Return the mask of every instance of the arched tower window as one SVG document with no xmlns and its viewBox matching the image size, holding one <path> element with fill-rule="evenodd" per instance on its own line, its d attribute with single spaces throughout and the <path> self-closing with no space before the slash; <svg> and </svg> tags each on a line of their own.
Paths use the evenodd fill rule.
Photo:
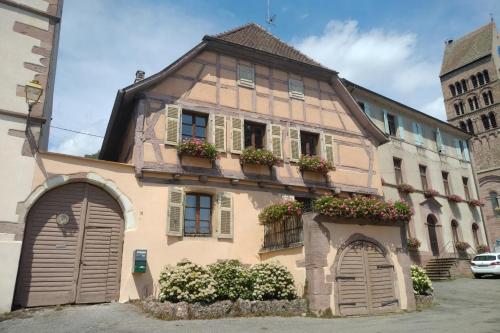
<svg viewBox="0 0 500 333">
<path fill-rule="evenodd" d="M 490 128 L 490 124 L 488 116 L 487 117 L 484 113 L 482 116 L 481 114 L 481 118 L 483 125 L 483 126 L 485 130 L 489 130 Z"/>
<path fill-rule="evenodd" d="M 459 125 L 460 129 L 466 132 L 467 130 L 467 128 L 465 122 L 461 121 L 460 120 Z"/>
<path fill-rule="evenodd" d="M 490 81 L 489 76 L 489 74 L 487 70 L 484 70 L 483 73 L 485 82 L 488 83 Z"/>
<path fill-rule="evenodd" d="M 500 215 L 500 211 L 498 211 L 496 210 L 500 208 L 498 196 L 497 192 L 492 191 L 489 194 L 491 202 L 492 208 L 494 215 Z"/>
<path fill-rule="evenodd" d="M 494 102 L 492 92 L 490 89 L 488 92 L 488 94 L 490 102 L 490 104 L 493 104 Z"/>
<path fill-rule="evenodd" d="M 473 100 L 475 108 L 475 109 L 479 109 L 479 105 L 478 101 L 477 96 L 473 96 Z"/>
<path fill-rule="evenodd" d="M 458 103 L 455 103 L 454 106 L 455 112 L 457 116 L 460 115 L 460 111 Z"/>
<path fill-rule="evenodd" d="M 467 90 L 467 84 L 465 80 L 463 78 L 461 81 L 462 90 L 465 92 L 467 92 L 468 88 Z"/>
<path fill-rule="evenodd" d="M 478 87 L 478 83 L 477 78 L 475 75 L 472 75 L 471 78 L 472 83 L 474 88 L 477 88 Z"/>
<path fill-rule="evenodd" d="M 492 112 L 490 112 L 488 116 L 489 116 L 490 124 L 492 128 L 496 128 L 497 126 L 496 117 L 495 119 L 495 114 Z"/>
<path fill-rule="evenodd" d="M 482 95 L 485 105 L 488 106 L 490 104 L 489 101 L 489 97 L 487 93 L 485 92 L 483 92 Z"/>
<path fill-rule="evenodd" d="M 452 95 L 452 96 L 456 96 L 456 90 L 454 85 L 450 84 L 449 87 L 450 91 Z"/>
<path fill-rule="evenodd" d="M 467 131 L 472 134 L 474 134 L 474 130 L 472 121 L 470 120 L 472 119 L 468 119 L 467 122 Z"/>
<path fill-rule="evenodd" d="M 460 113 L 463 114 L 464 114 L 464 106 L 462 101 L 459 101 L 458 106 L 459 104 Z"/>
<path fill-rule="evenodd" d="M 459 82 L 456 82 L 455 85 L 456 90 L 457 94 L 462 94 L 462 88 Z"/>
<path fill-rule="evenodd" d="M 480 86 L 484 85 L 485 84 L 484 77 L 482 73 L 477 73 L 476 75 Z"/>
</svg>

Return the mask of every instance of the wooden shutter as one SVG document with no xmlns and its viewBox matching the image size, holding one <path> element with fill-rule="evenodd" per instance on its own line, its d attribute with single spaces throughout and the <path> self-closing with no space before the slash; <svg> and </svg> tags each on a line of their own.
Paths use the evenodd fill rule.
<svg viewBox="0 0 500 333">
<path fill-rule="evenodd" d="M 398 126 L 399 138 L 403 139 L 405 138 L 404 127 L 404 120 L 402 116 L 398 115 L 397 118 Z"/>
<path fill-rule="evenodd" d="M 389 134 L 389 127 L 388 118 L 388 114 L 386 110 L 383 110 L 384 129 L 385 133 L 388 134 Z"/>
<path fill-rule="evenodd" d="M 466 141 L 464 140 L 462 141 L 463 147 L 463 154 L 464 158 L 466 161 L 470 161 L 470 158 L 468 146 Z"/>
<path fill-rule="evenodd" d="M 293 98 L 300 99 L 304 99 L 304 89 L 303 82 L 299 80 L 291 79 L 289 79 L 289 96 Z"/>
<path fill-rule="evenodd" d="M 182 236 L 183 232 L 183 222 L 184 206 L 184 193 L 182 189 L 171 188 L 169 192 L 168 205 L 167 228 L 167 235 L 174 236 Z"/>
<path fill-rule="evenodd" d="M 270 124 L 268 133 L 270 138 L 269 143 L 269 150 L 276 156 L 280 158 L 283 158 L 282 137 L 282 126 L 273 124 Z"/>
<path fill-rule="evenodd" d="M 252 67 L 242 65 L 238 65 L 238 84 L 239 84 L 246 87 L 254 88 L 255 83 L 255 79 L 254 70 Z"/>
<path fill-rule="evenodd" d="M 165 132 L 164 143 L 171 145 L 179 145 L 179 137 L 180 119 L 182 111 L 182 107 L 175 105 L 167 105 L 165 108 Z"/>
<path fill-rule="evenodd" d="M 218 151 L 224 152 L 226 149 L 226 123 L 225 119 L 226 119 L 224 115 L 213 115 L 212 134 L 212 141 Z"/>
<path fill-rule="evenodd" d="M 332 166 L 334 163 L 334 153 L 333 140 L 333 136 L 329 134 L 326 134 L 322 133 L 322 141 L 321 139 L 322 146 L 323 158 L 328 161 L 332 163 Z"/>
<path fill-rule="evenodd" d="M 244 122 L 243 118 L 237 117 L 231 117 L 231 152 L 240 154 L 242 152 L 243 148 L 243 144 L 244 140 L 243 133 Z"/>
<path fill-rule="evenodd" d="M 463 157 L 462 158 L 462 153 L 459 140 L 458 139 L 454 139 L 454 143 L 456 151 L 457 157 L 457 158 L 462 159 Z"/>
<path fill-rule="evenodd" d="M 290 160 L 293 161 L 298 161 L 300 157 L 301 146 L 300 139 L 300 131 L 296 128 L 289 128 L 290 153 Z"/>
<path fill-rule="evenodd" d="M 225 192 L 223 193 L 219 193 L 217 198 L 218 206 L 218 238 L 233 238 L 233 202 L 231 193 Z"/>
<path fill-rule="evenodd" d="M 444 147 L 442 136 L 439 128 L 437 128 L 436 131 L 436 142 L 437 148 L 439 152 L 445 152 L 445 145 Z"/>
<path fill-rule="evenodd" d="M 420 124 L 414 122 L 413 125 L 413 129 L 415 140 L 415 144 L 417 145 L 421 145 L 423 144 L 422 139 L 422 129 Z"/>
</svg>

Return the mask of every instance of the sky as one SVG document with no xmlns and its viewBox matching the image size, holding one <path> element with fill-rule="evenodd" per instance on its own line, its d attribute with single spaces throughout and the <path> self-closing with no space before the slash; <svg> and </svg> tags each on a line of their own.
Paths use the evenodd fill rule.
<svg viewBox="0 0 500 333">
<path fill-rule="evenodd" d="M 445 40 L 458 38 L 490 22 L 490 14 L 500 21 L 500 0 L 428 0 L 412 1 L 390 0 L 338 0 L 322 1 L 316 0 L 300 1 L 270 0 L 270 13 L 276 15 L 275 24 L 269 27 L 265 22 L 267 14 L 267 0 L 232 1 L 228 0 L 209 1 L 193 0 L 64 0 L 53 107 L 53 126 L 97 135 L 91 136 L 51 128 L 48 150 L 74 155 L 92 154 L 99 150 L 104 136 L 117 91 L 133 82 L 136 70 L 143 69 L 148 77 L 163 69 L 201 41 L 204 35 L 215 34 L 249 22 L 255 22 L 267 28 L 278 37 L 324 65 L 339 72 L 340 76 L 443 120 L 445 115 L 439 76 Z"/>
</svg>

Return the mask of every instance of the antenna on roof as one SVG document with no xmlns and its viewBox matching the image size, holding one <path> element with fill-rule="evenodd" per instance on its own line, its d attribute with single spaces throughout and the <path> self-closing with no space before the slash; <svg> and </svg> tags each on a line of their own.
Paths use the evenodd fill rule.
<svg viewBox="0 0 500 333">
<path fill-rule="evenodd" d="M 268 29 L 271 30 L 271 26 L 275 25 L 276 18 L 276 14 L 271 15 L 270 12 L 270 0 L 267 0 L 267 17 L 266 22 L 268 26 Z"/>
<path fill-rule="evenodd" d="M 494 23 L 492 22 L 494 22 L 494 18 L 493 13 L 489 13 L 490 17 L 490 22 Z"/>
</svg>

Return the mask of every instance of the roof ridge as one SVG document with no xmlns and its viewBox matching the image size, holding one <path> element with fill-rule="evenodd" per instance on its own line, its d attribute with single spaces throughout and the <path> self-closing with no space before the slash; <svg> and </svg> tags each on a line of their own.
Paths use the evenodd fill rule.
<svg viewBox="0 0 500 333">
<path fill-rule="evenodd" d="M 240 26 L 227 30 L 224 31 L 214 35 L 208 35 L 214 38 L 219 38 L 225 35 L 227 35 L 241 30 L 252 25 L 258 25 L 253 22 L 249 22 Z"/>
</svg>

